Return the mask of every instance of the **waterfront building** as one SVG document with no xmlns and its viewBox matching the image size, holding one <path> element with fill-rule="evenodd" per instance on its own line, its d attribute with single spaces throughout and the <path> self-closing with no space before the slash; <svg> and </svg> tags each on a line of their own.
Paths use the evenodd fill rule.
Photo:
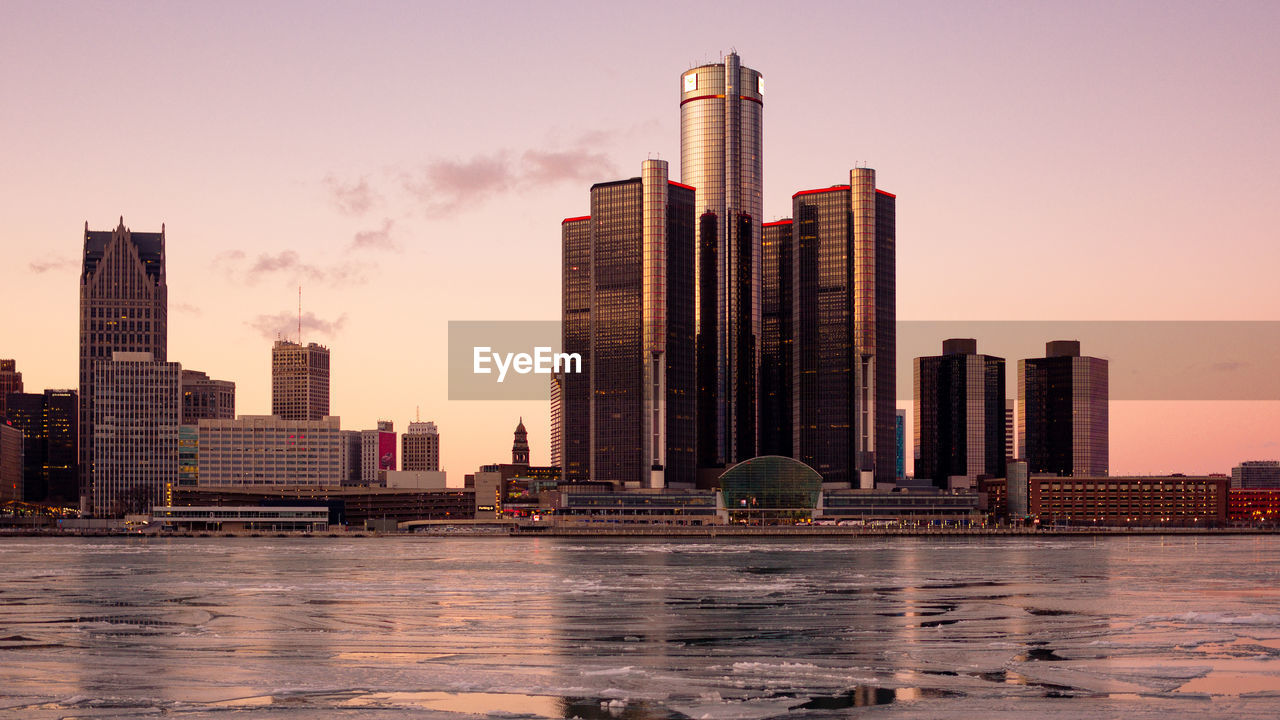
<svg viewBox="0 0 1280 720">
<path fill-rule="evenodd" d="M 182 488 L 175 491 L 171 506 L 176 507 L 304 507 L 321 505 L 329 509 L 329 524 L 363 525 L 367 520 L 386 520 L 398 522 L 429 520 L 470 520 L 477 517 L 475 491 L 461 489 L 439 490 L 409 490 L 381 488 L 314 486 L 281 487 L 261 486 L 235 486 L 212 488 Z M 492 511 L 486 514 L 492 520 Z"/>
<path fill-rule="evenodd" d="M 1246 523 L 1273 526 L 1280 522 L 1280 489 L 1247 489 L 1233 487 L 1228 492 L 1228 519 L 1234 523 Z"/>
<path fill-rule="evenodd" d="M 24 497 L 24 459 L 23 448 L 24 440 L 22 431 L 13 426 L 12 422 L 0 417 L 0 502 L 9 501 L 21 501 Z"/>
<path fill-rule="evenodd" d="M 1231 478 L 1231 487 L 1241 489 L 1280 489 L 1280 461 L 1245 461 L 1232 469 Z"/>
<path fill-rule="evenodd" d="M 181 417 L 181 367 L 178 363 L 154 360 L 150 353 L 115 351 L 110 360 L 94 362 L 93 401 L 94 422 L 93 451 L 94 465 L 91 480 L 91 506 L 95 515 L 102 517 L 119 517 L 128 513 L 148 512 L 153 505 L 162 504 L 166 487 L 177 484 L 179 466 L 178 433 Z"/>
<path fill-rule="evenodd" d="M 1007 446 L 1005 362 L 1003 358 L 978 354 L 976 339 L 948 339 L 943 342 L 943 355 L 916 358 L 914 364 L 914 443 L 915 477 L 930 479 L 935 487 L 948 488 L 949 478 L 964 477 L 970 480 L 1005 476 Z"/>
<path fill-rule="evenodd" d="M 564 223 L 566 269 L 583 260 L 580 223 L 586 223 L 588 275 L 565 269 L 565 352 L 579 352 L 585 314 L 587 351 L 583 354 L 588 386 L 569 380 L 565 389 L 565 478 L 608 482 L 620 487 L 692 486 L 695 481 L 695 392 L 693 188 L 669 181 L 666 161 L 648 160 L 643 163 L 641 177 L 597 184 L 591 187 L 591 216 Z M 587 422 L 576 420 L 585 403 Z M 582 475 L 583 447 L 589 469 Z"/>
<path fill-rule="evenodd" d="M 763 80 L 759 72 L 741 65 L 738 55 L 732 52 L 719 62 L 700 65 L 680 74 L 681 182 L 694 188 L 693 215 L 697 218 L 698 236 L 693 271 L 697 284 L 694 334 L 698 349 L 697 458 L 698 467 L 720 467 L 758 455 L 758 423 L 756 374 L 760 361 L 763 180 L 762 143 Z"/>
<path fill-rule="evenodd" d="M 287 420 L 304 420 L 317 421 L 329 415 L 330 401 L 330 352 L 327 347 L 314 343 L 305 345 L 284 340 L 277 340 L 272 347 L 272 414 Z"/>
<path fill-rule="evenodd" d="M 393 421 L 378 420 L 376 429 L 361 430 L 360 468 L 361 466 L 360 484 L 369 487 L 385 487 L 385 472 L 396 469 L 396 437 Z"/>
<path fill-rule="evenodd" d="M 593 297 L 591 274 L 592 225 L 590 216 L 565 218 L 562 224 L 562 352 L 582 356 L 584 373 L 563 373 L 561 388 L 561 426 L 559 455 L 565 482 L 582 482 L 589 479 L 591 462 L 590 426 L 591 408 L 591 306 Z"/>
<path fill-rule="evenodd" d="M 233 420 L 201 420 L 198 426 L 199 488 L 292 486 L 305 487 L 342 486 L 347 475 L 343 461 L 347 444 L 338 417 L 327 417 L 320 420 L 288 420 L 275 416 L 242 416 Z"/>
<path fill-rule="evenodd" d="M 1047 474 L 1062 476 L 1106 476 L 1109 462 L 1108 360 L 1080 355 L 1079 341 L 1053 341 L 1046 344 L 1046 357 L 1020 360 L 1018 368 L 1018 418 L 1019 450 L 1032 475 Z"/>
<path fill-rule="evenodd" d="M 1064 477 L 1033 474 L 1029 481 L 1029 514 L 1038 517 L 1042 525 L 1056 523 L 1120 526 L 1129 525 L 1156 526 L 1217 526 L 1227 521 L 1229 478 L 1222 476 L 1084 476 Z"/>
<path fill-rule="evenodd" d="M 235 419 L 235 382 L 211 379 L 205 372 L 183 369 L 182 374 L 182 424 L 194 426 L 202 419 Z"/>
<path fill-rule="evenodd" d="M 284 507 L 278 506 L 222 506 L 156 506 L 152 512 L 152 521 L 166 530 L 232 532 L 253 531 L 265 531 L 278 532 L 288 531 L 321 532 L 328 530 L 330 514 L 327 506 Z"/>
<path fill-rule="evenodd" d="M 435 422 L 410 422 L 406 433 L 401 437 L 401 469 L 405 471 L 440 471 L 440 438 Z"/>
<path fill-rule="evenodd" d="M 793 457 L 793 300 L 793 222 L 788 219 L 763 224 L 762 273 L 762 289 L 761 360 L 759 372 L 759 454 Z"/>
<path fill-rule="evenodd" d="M 77 414 L 79 403 L 75 390 L 46 390 L 42 393 L 13 393 L 8 396 L 7 418 L 24 434 L 24 501 L 64 505 L 79 505 L 79 490 L 77 472 L 78 448 Z"/>
<path fill-rule="evenodd" d="M 22 393 L 24 388 L 21 373 L 16 368 L 16 361 L 12 359 L 0 359 L 0 421 L 5 417 L 7 410 L 7 396 L 13 393 Z"/>
<path fill-rule="evenodd" d="M 85 223 L 82 265 L 80 280 L 78 453 L 79 492 L 84 509 L 94 511 L 89 505 L 95 496 L 90 485 L 95 472 L 95 423 L 99 415 L 94 408 L 97 395 L 94 386 L 98 363 L 110 362 L 114 352 L 149 353 L 155 362 L 167 361 L 167 293 L 164 225 L 158 233 L 134 232 L 124 226 L 122 217 L 116 229 L 108 231 L 91 231 Z"/>
<path fill-rule="evenodd" d="M 826 482 L 865 488 L 896 481 L 895 452 L 896 393 L 895 196 L 875 187 L 875 171 L 868 168 L 851 169 L 849 184 L 799 192 L 793 196 L 793 300 L 794 334 L 793 371 L 794 456 L 819 471 Z"/>
</svg>

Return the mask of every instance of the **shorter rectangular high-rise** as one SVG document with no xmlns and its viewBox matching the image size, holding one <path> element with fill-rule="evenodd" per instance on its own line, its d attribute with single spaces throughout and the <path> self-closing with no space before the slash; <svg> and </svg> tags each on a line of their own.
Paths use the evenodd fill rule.
<svg viewBox="0 0 1280 720">
<path fill-rule="evenodd" d="M 42 393 L 13 393 L 9 395 L 7 417 L 24 435 L 24 499 L 31 502 L 44 502 L 66 506 L 79 504 L 79 491 L 77 469 L 78 454 L 77 441 L 78 437 L 77 416 L 79 403 L 76 390 L 46 390 Z"/>
<path fill-rule="evenodd" d="M 1108 360 L 1080 355 L 1080 343 L 1076 341 L 1053 341 L 1046 344 L 1046 357 L 1020 360 L 1018 371 L 1018 421 L 1019 449 L 1031 475 L 1044 474 L 1062 476 L 1104 476 L 1108 474 L 1109 458 L 1109 369 Z"/>
<path fill-rule="evenodd" d="M 274 416 L 242 416 L 237 419 L 204 419 L 198 425 L 199 487 L 267 486 L 272 487 L 336 487 L 344 484 L 346 443 L 338 416 L 316 420 L 288 420 Z"/>
<path fill-rule="evenodd" d="M 915 477 L 928 479 L 937 487 L 946 489 L 951 478 L 963 477 L 971 481 L 991 477 L 1004 477 L 1006 470 L 1006 402 L 1005 359 L 978 354 L 976 339 L 944 340 L 942 356 L 916 357 L 914 365 L 914 443 Z"/>
<path fill-rule="evenodd" d="M 235 382 L 212 379 L 204 372 L 184 369 L 182 373 L 182 401 L 183 407 L 182 424 L 187 425 L 197 425 L 200 419 L 235 419 Z"/>
<path fill-rule="evenodd" d="M 401 470 L 411 472 L 440 471 L 440 439 L 438 430 L 434 422 L 410 422 L 406 433 L 401 437 Z"/>
<path fill-rule="evenodd" d="M 272 350 L 272 414 L 287 420 L 320 420 L 329 415 L 330 399 L 330 350 L 313 342 L 306 345 L 283 340 L 274 342 Z"/>
</svg>

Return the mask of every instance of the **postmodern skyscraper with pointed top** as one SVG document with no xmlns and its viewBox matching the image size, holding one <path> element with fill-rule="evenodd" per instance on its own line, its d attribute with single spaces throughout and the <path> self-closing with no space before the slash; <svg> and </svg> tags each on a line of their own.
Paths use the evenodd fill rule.
<svg viewBox="0 0 1280 720">
<path fill-rule="evenodd" d="M 698 347 L 698 465 L 706 468 L 744 460 L 757 455 L 758 427 L 756 376 L 760 361 L 761 305 L 762 130 L 763 82 L 760 73 L 741 65 L 737 53 L 730 53 L 722 62 L 698 66 L 683 73 L 680 80 L 681 155 L 681 181 L 695 188 L 698 246 L 695 255 L 696 301 L 695 329 Z"/>
<path fill-rule="evenodd" d="M 114 352 L 150 353 L 154 361 L 163 363 L 167 358 L 167 286 L 165 268 L 165 235 L 163 223 L 159 233 L 132 232 L 121 219 L 116 229 L 107 231 L 90 231 L 86 221 L 80 283 L 79 450 L 81 504 L 88 510 L 94 496 L 91 485 L 94 469 L 95 378 L 98 364 L 111 361 Z"/>
</svg>

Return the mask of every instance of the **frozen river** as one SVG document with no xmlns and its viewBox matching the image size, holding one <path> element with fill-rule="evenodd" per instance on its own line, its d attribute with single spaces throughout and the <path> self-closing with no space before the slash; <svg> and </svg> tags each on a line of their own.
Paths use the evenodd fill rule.
<svg viewBox="0 0 1280 720">
<path fill-rule="evenodd" d="M 1280 715 L 1280 536 L 1164 538 L 826 538 L 667 540 L 516 538 L 0 538 L 0 717 L 361 718 L 504 716 L 607 718 L 802 718 L 863 716 L 881 718 L 1274 718 Z"/>
</svg>

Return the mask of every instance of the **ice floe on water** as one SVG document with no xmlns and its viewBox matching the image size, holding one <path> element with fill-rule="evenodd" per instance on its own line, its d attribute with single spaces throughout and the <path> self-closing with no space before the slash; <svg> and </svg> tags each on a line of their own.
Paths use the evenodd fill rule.
<svg viewBox="0 0 1280 720">
<path fill-rule="evenodd" d="M 101 717 L 401 717 L 711 718 L 840 717 L 873 706 L 876 717 L 1093 718 L 1127 717 L 1272 718 L 1280 716 L 1280 617 L 1274 585 L 1280 566 L 1280 538 L 925 539 L 921 538 L 560 541 L 552 538 L 106 539 L 72 542 L 34 538 L 0 538 L 6 578 L 0 588 L 0 718 Z"/>
</svg>

